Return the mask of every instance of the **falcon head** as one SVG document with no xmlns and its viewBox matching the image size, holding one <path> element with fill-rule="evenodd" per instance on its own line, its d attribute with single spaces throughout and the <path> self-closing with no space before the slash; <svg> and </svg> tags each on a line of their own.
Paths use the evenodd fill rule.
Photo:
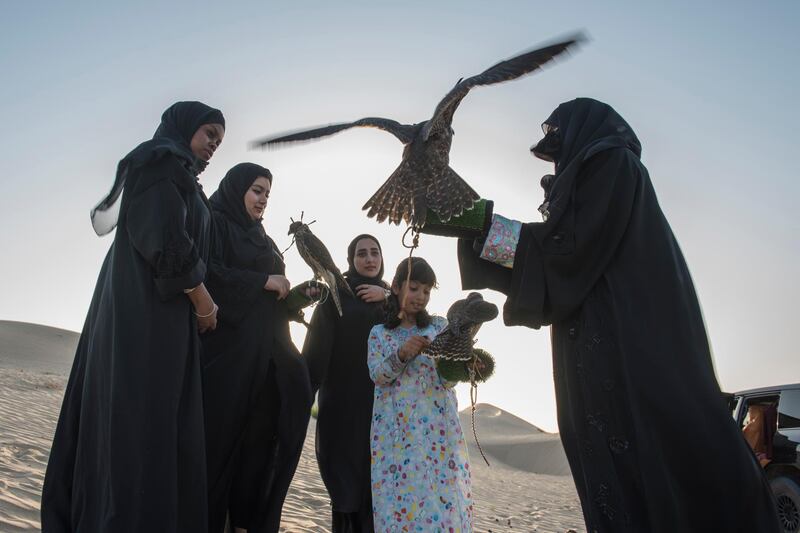
<svg viewBox="0 0 800 533">
<path fill-rule="evenodd" d="M 309 226 L 301 221 L 293 221 L 290 225 L 287 235 L 291 235 L 300 232 L 307 231 Z"/>
<path fill-rule="evenodd" d="M 492 320 L 498 316 L 499 312 L 497 306 L 490 302 L 486 302 L 480 293 L 475 292 L 471 292 L 467 297 L 454 303 L 448 311 L 447 316 L 450 324 L 461 333 L 465 333 L 470 335 L 474 335 L 483 323 Z"/>
</svg>

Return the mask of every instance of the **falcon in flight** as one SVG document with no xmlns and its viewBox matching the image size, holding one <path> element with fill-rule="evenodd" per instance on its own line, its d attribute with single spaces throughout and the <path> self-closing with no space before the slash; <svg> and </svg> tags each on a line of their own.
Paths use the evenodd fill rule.
<svg viewBox="0 0 800 533">
<path fill-rule="evenodd" d="M 585 39 L 579 34 L 566 40 L 523 53 L 494 65 L 478 75 L 459 80 L 438 104 L 429 120 L 411 125 L 380 117 L 368 117 L 353 122 L 336 124 L 265 138 L 252 143 L 253 147 L 267 147 L 325 137 L 353 127 L 374 127 L 391 133 L 405 145 L 401 163 L 386 181 L 361 209 L 368 210 L 368 216 L 399 225 L 401 220 L 418 228 L 423 227 L 429 208 L 443 223 L 471 208 L 479 196 L 449 165 L 449 154 L 454 131 L 451 126 L 454 113 L 461 101 L 473 87 L 493 84 L 515 79 L 533 72 Z"/>
</svg>

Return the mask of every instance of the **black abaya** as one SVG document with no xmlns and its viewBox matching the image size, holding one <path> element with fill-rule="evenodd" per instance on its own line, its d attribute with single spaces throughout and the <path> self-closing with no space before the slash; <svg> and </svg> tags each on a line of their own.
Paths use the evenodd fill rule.
<svg viewBox="0 0 800 533">
<path fill-rule="evenodd" d="M 367 341 L 371 328 L 382 320 L 381 303 L 367 303 L 345 294 L 342 299 L 343 316 L 339 317 L 333 302 L 327 302 L 317 307 L 312 317 L 303 352 L 310 368 L 313 386 L 318 389 L 318 411 L 316 435 L 316 453 L 321 476 L 330 496 L 334 513 L 357 513 L 368 505 L 369 521 L 371 525 L 370 436 L 374 384 L 369 377 L 367 366 Z"/>
<path fill-rule="evenodd" d="M 580 498 L 588 530 L 602 532 L 775 532 L 779 531 L 771 494 L 762 471 L 732 419 L 716 381 L 701 311 L 684 257 L 659 206 L 647 171 L 639 159 L 639 143 L 629 126 L 609 107 L 593 100 L 581 99 L 562 105 L 548 121 L 562 143 L 554 149 L 557 172 L 544 210 L 550 217 L 543 223 L 523 224 L 512 271 L 479 259 L 468 241 L 458 243 L 464 289 L 492 287 L 509 294 L 503 315 L 507 325 L 552 326 L 553 363 L 560 433 Z"/>
<path fill-rule="evenodd" d="M 218 329 L 203 336 L 203 378 L 209 481 L 209 532 L 221 532 L 228 512 L 234 526 L 245 528 L 252 532 L 278 531 L 282 506 L 301 453 L 312 402 L 307 368 L 290 338 L 286 303 L 277 299 L 277 293 L 263 289 L 270 275 L 283 275 L 285 270 L 283 260 L 274 243 L 263 231 L 260 222 L 249 219 L 244 208 L 244 194 L 257 176 L 269 176 L 267 169 L 243 163 L 230 171 L 211 200 L 215 224 L 215 238 L 207 286 L 220 307 Z"/>
<path fill-rule="evenodd" d="M 120 532 L 157 531 L 205 532 L 206 485 L 200 364 L 196 320 L 183 290 L 197 286 L 205 279 L 210 217 L 202 191 L 177 157 L 167 154 L 128 175 L 116 234 L 102 268 L 78 346 L 53 443 L 42 494 L 42 529 L 46 532 Z"/>
<path fill-rule="evenodd" d="M 383 303 L 366 303 L 360 298 L 343 295 L 342 302 L 343 313 L 340 318 L 332 301 L 327 301 L 315 309 L 303 349 L 303 355 L 309 366 L 313 388 L 318 391 L 318 411 L 316 437 L 316 453 L 321 475 L 331 498 L 333 517 L 333 533 L 367 533 L 373 531 L 370 474 L 370 433 L 374 391 L 374 384 L 367 369 L 367 341 L 372 327 L 381 322 L 383 317 Z M 365 278 L 357 275 L 352 264 L 352 254 L 358 241 L 369 236 L 359 236 L 354 241 L 348 254 L 351 265 L 346 278 L 353 292 L 358 285 L 370 284 L 387 287 L 381 279 L 383 268 L 376 278 Z"/>
</svg>

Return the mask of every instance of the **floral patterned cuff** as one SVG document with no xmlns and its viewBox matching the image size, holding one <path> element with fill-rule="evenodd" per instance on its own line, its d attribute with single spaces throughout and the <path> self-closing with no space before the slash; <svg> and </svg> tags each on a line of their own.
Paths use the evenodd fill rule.
<svg viewBox="0 0 800 533">
<path fill-rule="evenodd" d="M 408 363 L 401 360 L 399 354 L 399 350 L 396 350 L 389 358 L 389 364 L 392 371 L 399 375 L 404 369 L 407 364 Z"/>
<path fill-rule="evenodd" d="M 507 268 L 513 268 L 516 248 L 519 241 L 522 223 L 518 221 L 509 219 L 497 214 L 493 214 L 492 223 L 480 255 L 480 258 L 497 264 Z"/>
</svg>

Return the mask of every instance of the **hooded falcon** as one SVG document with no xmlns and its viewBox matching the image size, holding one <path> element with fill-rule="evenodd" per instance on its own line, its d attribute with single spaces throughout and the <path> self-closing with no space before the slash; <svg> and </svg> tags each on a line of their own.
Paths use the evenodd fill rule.
<svg viewBox="0 0 800 533">
<path fill-rule="evenodd" d="M 434 357 L 453 360 L 472 360 L 473 354 L 474 337 L 483 323 L 492 320 L 498 316 L 498 309 L 495 304 L 485 301 L 480 293 L 471 292 L 466 298 L 459 300 L 452 304 L 447 313 L 448 324 L 434 339 L 424 353 Z"/>
<path fill-rule="evenodd" d="M 315 280 L 322 280 L 326 283 L 336 306 L 339 316 L 342 316 L 342 308 L 338 288 L 353 296 L 352 291 L 333 261 L 329 252 L 320 239 L 311 232 L 308 225 L 300 221 L 292 221 L 289 228 L 288 235 L 293 235 L 294 241 L 297 245 L 298 251 L 301 257 L 312 270 Z"/>
</svg>

